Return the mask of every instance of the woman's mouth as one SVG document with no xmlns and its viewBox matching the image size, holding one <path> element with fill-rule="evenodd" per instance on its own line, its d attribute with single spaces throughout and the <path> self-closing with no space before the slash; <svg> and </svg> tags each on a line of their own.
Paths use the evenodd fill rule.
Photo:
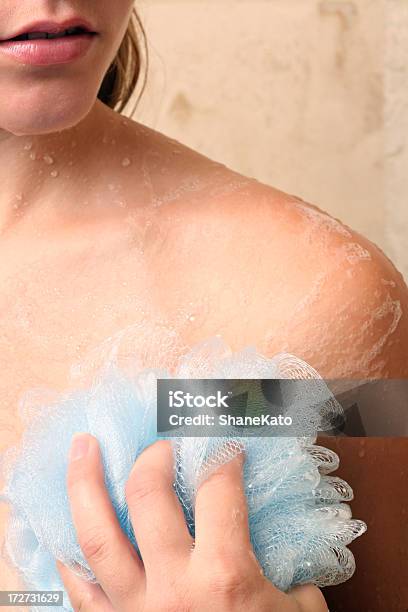
<svg viewBox="0 0 408 612">
<path fill-rule="evenodd" d="M 43 22 L 35 24 L 23 31 L 7 39 L 0 41 L 0 51 L 16 60 L 20 63 L 41 66 L 69 63 L 85 55 L 97 35 L 86 23 L 77 23 L 59 24 L 48 22 Z"/>
</svg>

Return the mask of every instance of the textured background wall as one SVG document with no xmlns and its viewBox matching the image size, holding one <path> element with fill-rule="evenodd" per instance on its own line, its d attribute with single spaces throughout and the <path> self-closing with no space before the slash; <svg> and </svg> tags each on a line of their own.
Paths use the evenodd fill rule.
<svg viewBox="0 0 408 612">
<path fill-rule="evenodd" d="M 405 67 L 408 55 L 408 2 L 402 0 L 138 0 L 137 5 L 147 31 L 151 61 L 148 84 L 135 118 L 240 172 L 313 202 L 376 242 L 393 260 L 408 279 L 408 254 L 405 247 L 408 237 L 408 214 L 405 210 L 405 195 L 408 191 L 408 173 L 403 172 L 406 160 L 405 136 L 408 126 L 408 71 Z"/>
<path fill-rule="evenodd" d="M 386 190 L 385 209 L 385 244 L 389 255 L 403 274 L 408 283 L 408 149 L 407 144 L 408 132 L 408 0 L 387 0 L 385 71 L 384 85 L 385 95 L 385 167 Z"/>
</svg>

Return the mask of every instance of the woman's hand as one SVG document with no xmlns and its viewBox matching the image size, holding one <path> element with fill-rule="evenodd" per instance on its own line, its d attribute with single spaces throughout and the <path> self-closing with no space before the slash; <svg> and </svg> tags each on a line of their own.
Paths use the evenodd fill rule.
<svg viewBox="0 0 408 612">
<path fill-rule="evenodd" d="M 231 612 L 239 610 L 259 612 L 328 612 L 321 590 L 311 585 L 296 587 L 288 595 L 277 589 L 263 575 L 250 543 L 246 502 L 242 480 L 242 454 L 222 466 L 207 479 L 198 490 L 195 509 L 196 537 L 194 542 L 188 531 L 181 506 L 173 488 L 173 458 L 170 442 L 160 440 L 143 451 L 135 463 L 126 486 L 126 495 L 131 519 L 143 562 L 121 529 L 106 491 L 99 448 L 96 438 L 86 434 L 77 434 L 72 445 L 68 479 L 68 490 L 73 518 L 81 548 L 98 581 L 98 585 L 84 581 L 61 563 L 57 565 L 74 609 L 81 612 L 202 612 Z"/>
</svg>

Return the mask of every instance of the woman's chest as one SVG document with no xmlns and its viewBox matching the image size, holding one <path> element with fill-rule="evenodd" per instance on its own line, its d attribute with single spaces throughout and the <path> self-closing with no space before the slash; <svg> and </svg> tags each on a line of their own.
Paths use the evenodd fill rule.
<svg viewBox="0 0 408 612">
<path fill-rule="evenodd" d="M 86 382 L 106 360 L 116 358 L 128 367 L 137 368 L 152 366 L 168 367 L 183 349 L 182 332 L 186 318 L 181 311 L 169 313 L 160 298 L 150 271 L 135 257 L 118 252 L 102 258 L 89 255 L 57 257 L 53 260 L 43 259 L 16 268 L 2 276 L 0 283 L 0 451 L 19 436 L 21 424 L 17 416 L 19 402 L 35 389 L 43 389 L 40 393 L 59 392 Z"/>
<path fill-rule="evenodd" d="M 188 248 L 169 239 L 166 232 L 157 232 L 161 240 L 145 240 L 142 248 L 133 246 L 123 234 L 112 239 L 106 234 L 47 246 L 38 251 L 30 245 L 18 262 L 12 257 L 13 253 L 23 253 L 22 245 L 9 249 L 7 258 L 0 259 L 0 449 L 20 432 L 20 421 L 16 416 L 19 404 L 28 392 L 38 388 L 58 392 L 87 382 L 105 361 L 113 358 L 131 369 L 147 367 L 172 367 L 180 356 L 196 344 L 219 333 L 233 351 L 253 343 L 262 351 L 262 342 L 277 326 L 282 310 L 282 300 L 273 293 L 273 300 L 259 299 L 251 287 L 254 283 L 248 265 L 240 272 L 230 258 L 216 257 L 217 248 L 208 249 L 187 243 Z M 264 326 L 262 312 L 265 307 L 268 312 L 268 329 Z"/>
</svg>

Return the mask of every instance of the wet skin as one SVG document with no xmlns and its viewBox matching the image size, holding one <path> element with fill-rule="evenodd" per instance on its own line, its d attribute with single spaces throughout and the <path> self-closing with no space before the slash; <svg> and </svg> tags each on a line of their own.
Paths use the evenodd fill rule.
<svg viewBox="0 0 408 612">
<path fill-rule="evenodd" d="M 408 378 L 408 290 L 399 272 L 374 244 L 310 204 L 237 173 L 142 125 L 128 122 L 98 103 L 86 119 L 70 130 L 39 138 L 11 137 L 0 154 L 1 166 L 12 161 L 21 172 L 21 183 L 4 180 L 0 222 L 0 442 L 2 450 L 18 441 L 22 430 L 16 407 L 25 392 L 40 386 L 59 391 L 85 383 L 100 362 L 100 344 L 129 326 L 129 334 L 122 347 L 124 363 L 128 354 L 134 355 L 140 366 L 170 366 L 194 343 L 220 333 L 234 351 L 252 343 L 268 357 L 279 351 L 293 352 L 328 378 L 363 377 Z M 408 460 L 407 440 L 365 440 L 363 458 L 361 439 L 323 441 L 341 455 L 338 473 L 354 487 L 353 515 L 368 522 L 369 532 L 350 546 L 357 556 L 357 572 L 348 584 L 324 590 L 331 610 L 383 610 L 380 601 L 399 612 L 408 595 L 401 569 L 407 562 L 407 548 L 401 541 L 407 504 L 402 467 Z M 0 588 L 11 589 L 18 585 L 12 569 L 1 566 Z M 85 358 L 87 366 L 79 376 L 72 366 Z M 3 524 L 8 512 L 2 507 Z"/>
</svg>

